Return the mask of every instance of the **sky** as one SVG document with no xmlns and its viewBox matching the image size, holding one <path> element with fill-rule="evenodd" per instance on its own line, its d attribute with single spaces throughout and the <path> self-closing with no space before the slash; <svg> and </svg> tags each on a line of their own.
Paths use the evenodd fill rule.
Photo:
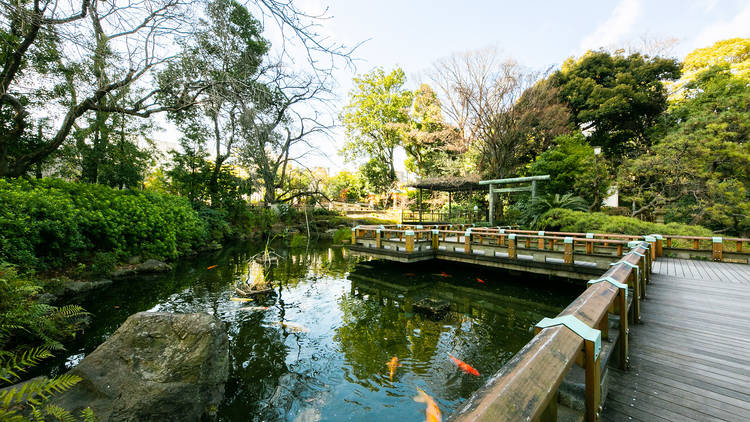
<svg viewBox="0 0 750 422">
<path fill-rule="evenodd" d="M 343 66 L 335 72 L 336 109 L 344 105 L 354 77 L 380 66 L 387 70 L 400 66 L 407 74 L 407 88 L 413 89 L 428 81 L 425 75 L 435 61 L 455 53 L 495 46 L 504 55 L 534 70 L 543 70 L 559 65 L 568 57 L 580 55 L 590 49 L 623 47 L 637 44 L 643 36 L 653 39 L 677 38 L 678 42 L 672 52 L 674 57 L 681 58 L 694 49 L 708 46 L 719 40 L 735 37 L 750 37 L 750 0 L 632 0 L 564 1 L 556 0 L 492 1 L 488 0 L 458 1 L 439 0 L 435 1 L 393 0 L 368 1 L 352 0 L 296 0 L 295 5 L 313 13 L 325 11 L 330 18 L 321 22 L 320 33 L 337 42 L 352 45 L 363 42 L 354 53 L 356 68 Z M 308 157 L 306 165 L 325 167 L 335 172 L 343 168 L 355 169 L 356 163 L 344 163 L 338 152 L 346 141 L 343 129 L 338 128 L 327 138 L 314 139 L 321 153 Z M 280 45 L 272 32 L 268 34 L 273 44 Z M 402 151 L 398 161 L 402 170 L 404 156 Z"/>
</svg>

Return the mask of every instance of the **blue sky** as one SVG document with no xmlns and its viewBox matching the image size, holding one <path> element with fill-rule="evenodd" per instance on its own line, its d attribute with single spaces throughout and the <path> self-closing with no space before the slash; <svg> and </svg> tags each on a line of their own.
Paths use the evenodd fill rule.
<svg viewBox="0 0 750 422">
<path fill-rule="evenodd" d="M 341 69 L 336 75 L 339 86 L 336 91 L 343 105 L 353 76 L 379 66 L 389 69 L 400 65 L 406 72 L 410 89 L 416 87 L 434 61 L 453 53 L 495 46 L 502 53 L 533 69 L 541 70 L 558 65 L 570 56 L 577 56 L 589 49 L 610 48 L 637 44 L 642 36 L 659 39 L 675 38 L 679 40 L 671 53 L 680 59 L 695 48 L 707 46 L 718 40 L 734 37 L 750 37 L 750 0 L 692 0 L 544 1 L 540 0 L 512 1 L 426 1 L 392 0 L 370 1 L 336 0 L 307 0 L 300 4 L 312 11 L 327 7 L 331 19 L 323 23 L 322 32 L 338 41 L 350 44 L 367 40 L 356 52 L 357 70 Z M 311 164 L 338 169 L 344 165 L 336 153 L 345 142 L 343 130 L 337 130 L 331 141 L 320 140 L 321 151 L 329 158 L 317 157 Z"/>
<path fill-rule="evenodd" d="M 365 41 L 355 52 L 356 69 L 342 68 L 335 72 L 337 101 L 336 108 L 343 106 L 353 77 L 380 65 L 388 70 L 400 65 L 408 76 L 407 88 L 417 88 L 434 61 L 454 53 L 494 46 L 503 54 L 535 70 L 544 70 L 551 66 L 559 66 L 567 57 L 580 55 L 589 49 L 614 48 L 637 44 L 643 35 L 655 39 L 675 38 L 679 40 L 672 52 L 675 57 L 682 58 L 695 48 L 707 46 L 718 40 L 735 37 L 750 37 L 750 0 L 617 0 L 581 1 L 571 0 L 479 1 L 341 0 L 296 0 L 295 5 L 314 14 L 326 10 L 330 19 L 322 22 L 319 32 L 335 41 L 350 45 Z M 344 163 L 338 152 L 345 142 L 344 130 L 337 128 L 330 139 L 320 137 L 314 140 L 321 152 L 304 159 L 305 165 L 325 167 L 337 172 L 341 168 L 356 169 L 356 163 Z M 173 127 L 167 127 L 162 142 L 165 149 L 176 147 L 179 135 Z M 277 31 L 269 24 L 265 35 L 275 47 L 281 46 Z M 401 170 L 405 156 L 402 151 L 397 158 Z"/>
</svg>

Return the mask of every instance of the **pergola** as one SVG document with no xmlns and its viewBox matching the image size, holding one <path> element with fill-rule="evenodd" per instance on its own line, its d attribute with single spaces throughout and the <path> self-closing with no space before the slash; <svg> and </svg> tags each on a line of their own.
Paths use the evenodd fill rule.
<svg viewBox="0 0 750 422">
<path fill-rule="evenodd" d="M 480 186 L 489 186 L 489 216 L 488 220 L 491 226 L 494 224 L 494 201 L 496 192 L 497 193 L 526 192 L 527 191 L 531 192 L 531 196 L 532 198 L 536 197 L 537 187 L 537 182 L 551 179 L 549 175 L 541 175 L 537 176 L 510 178 L 479 181 Z M 527 182 L 531 182 L 531 184 L 527 186 L 496 188 L 496 185 L 500 185 L 524 183 Z"/>
<path fill-rule="evenodd" d="M 435 177 L 422 179 L 409 185 L 410 187 L 419 188 L 418 204 L 419 210 L 419 221 L 422 222 L 422 190 L 427 189 L 433 191 L 448 192 L 449 196 L 449 206 L 448 215 L 450 219 L 452 211 L 452 194 L 455 192 L 463 192 L 484 191 L 490 187 L 481 185 L 480 178 L 476 176 L 458 177 L 444 176 L 442 177 Z"/>
</svg>

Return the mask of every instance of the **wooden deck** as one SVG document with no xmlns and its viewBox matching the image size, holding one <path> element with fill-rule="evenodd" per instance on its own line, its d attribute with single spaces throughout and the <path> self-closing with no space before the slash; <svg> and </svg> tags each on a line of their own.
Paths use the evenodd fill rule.
<svg viewBox="0 0 750 422">
<path fill-rule="evenodd" d="M 608 394 L 602 416 L 603 421 L 644 421 L 651 422 L 697 420 L 750 421 L 750 265 L 661 258 L 653 262 L 653 272 L 647 298 L 642 304 L 642 324 L 631 326 L 630 347 L 631 370 L 627 372 L 611 369 Z"/>
</svg>

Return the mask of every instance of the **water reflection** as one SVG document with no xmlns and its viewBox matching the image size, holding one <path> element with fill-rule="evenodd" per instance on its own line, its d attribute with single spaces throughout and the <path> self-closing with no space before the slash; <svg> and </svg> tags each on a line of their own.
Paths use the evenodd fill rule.
<svg viewBox="0 0 750 422">
<path fill-rule="evenodd" d="M 171 274 L 122 282 L 83 304 L 95 315 L 93 325 L 48 372 L 58 372 L 77 362 L 110 335 L 130 314 L 145 310 L 177 312 L 209 312 L 226 322 L 230 342 L 231 374 L 219 415 L 224 421 L 407 420 L 424 418 L 424 404 L 411 400 L 420 387 L 437 401 L 445 415 L 450 413 L 532 337 L 528 329 L 544 316 L 553 316 L 573 299 L 581 288 L 512 277 L 487 270 L 436 263 L 406 266 L 383 262 L 362 262 L 362 258 L 350 256 L 345 249 L 323 246 L 295 251 L 278 248 L 279 264 L 261 270 L 273 293 L 254 295 L 251 303 L 232 302 L 235 284 L 256 275 L 259 270 L 252 257 L 261 250 L 261 246 L 243 245 L 183 262 Z M 418 312 L 419 305 L 427 298 L 450 308 L 441 319 Z M 478 377 L 461 372 L 447 356 L 451 354 L 475 367 L 482 375 Z M 396 355 L 400 362 L 391 381 L 387 364 Z M 238 310 L 246 306 L 268 306 L 268 310 L 255 312 Z M 298 323 L 310 331 L 302 332 L 290 328 Z M 449 278 L 433 275 L 437 271 L 453 275 Z M 488 281 L 478 285 L 476 277 Z"/>
</svg>

